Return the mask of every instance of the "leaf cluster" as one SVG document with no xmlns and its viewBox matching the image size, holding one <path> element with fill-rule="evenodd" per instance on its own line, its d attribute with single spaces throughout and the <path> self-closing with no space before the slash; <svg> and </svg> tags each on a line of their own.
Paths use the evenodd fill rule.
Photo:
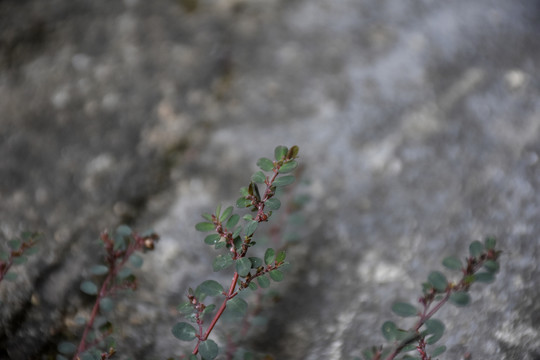
<svg viewBox="0 0 540 360">
<path fill-rule="evenodd" d="M 420 308 L 407 302 L 395 302 L 392 306 L 392 312 L 401 317 L 418 317 L 414 326 L 408 329 L 402 329 L 392 321 L 386 321 L 382 326 L 381 330 L 385 339 L 393 343 L 393 347 L 383 348 L 373 348 L 365 350 L 363 354 L 365 360 L 394 359 L 400 354 L 412 351 L 416 351 L 418 355 L 405 354 L 400 359 L 414 360 L 412 359 L 425 360 L 432 359 L 446 351 L 446 346 L 433 346 L 443 337 L 445 326 L 441 320 L 433 318 L 435 314 L 445 303 L 449 302 L 459 307 L 467 306 L 470 302 L 469 290 L 473 283 L 489 283 L 493 281 L 499 269 L 499 257 L 502 251 L 496 250 L 496 240 L 489 236 L 484 242 L 474 241 L 469 245 L 469 255 L 463 263 L 459 258 L 452 256 L 442 259 L 442 265 L 450 270 L 460 272 L 462 277 L 456 282 L 449 281 L 444 273 L 437 271 L 430 272 L 426 281 L 422 285 L 422 295 L 418 301 Z"/>
<path fill-rule="evenodd" d="M 17 273 L 10 270 L 13 265 L 20 265 L 24 264 L 28 261 L 28 257 L 36 253 L 38 250 L 37 244 L 41 237 L 41 234 L 36 232 L 22 232 L 19 237 L 7 241 L 8 250 L 0 250 L 0 280 L 15 281 L 18 275 Z"/>
<path fill-rule="evenodd" d="M 99 360 L 108 359 L 115 354 L 115 341 L 112 336 L 113 326 L 106 316 L 113 310 L 115 305 L 114 296 L 121 290 L 135 290 L 137 286 L 136 278 L 132 268 L 140 268 L 143 264 L 143 259 L 137 252 L 142 253 L 152 250 L 159 238 L 152 230 L 140 235 L 126 225 L 121 225 L 111 234 L 105 231 L 101 234 L 100 238 L 105 250 L 104 262 L 91 267 L 90 272 L 96 280 L 84 280 L 80 285 L 80 290 L 86 294 L 96 298 L 90 317 L 85 322 L 84 332 L 78 345 L 65 341 L 59 344 L 57 360 L 63 360 L 70 356 L 75 360 Z M 103 347 L 107 350 L 99 350 Z"/>
</svg>

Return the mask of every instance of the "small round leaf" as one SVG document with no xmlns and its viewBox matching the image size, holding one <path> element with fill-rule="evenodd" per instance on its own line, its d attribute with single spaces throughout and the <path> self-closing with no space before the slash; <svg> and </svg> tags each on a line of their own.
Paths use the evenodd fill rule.
<svg viewBox="0 0 540 360">
<path fill-rule="evenodd" d="M 295 179 L 295 176 L 293 175 L 288 175 L 277 178 L 272 185 L 277 187 L 290 185 L 290 184 L 294 183 Z"/>
<path fill-rule="evenodd" d="M 288 173 L 296 169 L 298 165 L 298 163 L 297 162 L 293 160 L 294 161 L 290 161 L 282 165 L 279 170 L 280 173 Z"/>
<path fill-rule="evenodd" d="M 133 267 L 138 268 L 142 267 L 144 261 L 142 257 L 136 254 L 132 254 L 129 259 L 129 261 Z"/>
<path fill-rule="evenodd" d="M 496 243 L 496 239 L 492 237 L 487 237 L 485 240 L 484 245 L 485 243 L 485 247 L 487 250 L 491 250 L 495 249 Z"/>
<path fill-rule="evenodd" d="M 495 276 L 494 273 L 490 272 L 482 272 L 474 275 L 474 280 L 477 282 L 486 283 L 490 283 L 494 281 L 495 280 Z"/>
<path fill-rule="evenodd" d="M 444 274 L 438 271 L 432 271 L 428 276 L 428 282 L 437 290 L 441 292 L 443 292 L 446 290 L 448 283 L 446 278 Z"/>
<path fill-rule="evenodd" d="M 109 270 L 107 266 L 103 265 L 94 265 L 90 270 L 90 272 L 94 275 L 102 275 L 107 274 Z"/>
<path fill-rule="evenodd" d="M 272 171 L 274 166 L 273 161 L 267 158 L 261 158 L 257 161 L 256 165 L 264 171 Z"/>
<path fill-rule="evenodd" d="M 446 257 L 442 262 L 443 266 L 451 270 L 460 270 L 462 269 L 462 265 L 460 259 L 456 257 L 452 256 L 448 257 Z"/>
<path fill-rule="evenodd" d="M 470 255 L 475 258 L 480 256 L 484 250 L 484 245 L 479 241 L 474 241 L 470 244 L 469 249 Z"/>
<path fill-rule="evenodd" d="M 271 198 L 265 201 L 265 207 L 267 210 L 271 210 L 274 211 L 279 209 L 281 205 L 281 203 L 279 199 L 275 198 Z"/>
<path fill-rule="evenodd" d="M 383 325 L 381 329 L 384 337 L 389 341 L 394 341 L 396 338 L 398 329 L 395 323 L 391 321 L 386 321 Z"/>
<path fill-rule="evenodd" d="M 265 183 L 266 179 L 266 178 L 265 174 L 261 171 L 257 171 L 256 173 L 252 175 L 251 179 L 253 182 L 262 184 Z"/>
<path fill-rule="evenodd" d="M 281 160 L 287 155 L 288 149 L 287 147 L 280 145 L 281 146 L 277 146 L 274 151 L 275 159 L 279 161 L 280 160 Z"/>
<path fill-rule="evenodd" d="M 250 272 L 252 265 L 252 264 L 249 258 L 241 258 L 236 261 L 236 270 L 239 276 L 243 277 L 248 275 Z"/>
<path fill-rule="evenodd" d="M 232 214 L 233 208 L 232 206 L 228 206 L 230 207 L 226 208 L 220 217 L 220 221 L 222 222 L 229 218 L 230 215 Z"/>
<path fill-rule="evenodd" d="M 416 316 L 418 312 L 416 308 L 412 305 L 408 303 L 401 302 L 397 302 L 392 305 L 392 311 L 397 315 L 403 317 L 409 317 Z"/>
<path fill-rule="evenodd" d="M 221 284 L 216 281 L 212 280 L 206 280 L 198 286 L 198 291 L 196 292 L 200 292 L 208 296 L 217 296 L 223 293 L 225 291 L 224 290 Z"/>
<path fill-rule="evenodd" d="M 240 218 L 240 216 L 236 214 L 233 214 L 229 219 L 225 225 L 227 229 L 231 229 L 235 227 L 237 224 Z"/>
<path fill-rule="evenodd" d="M 204 232 L 211 231 L 215 230 L 215 226 L 213 223 L 205 222 L 200 222 L 195 225 L 196 230 L 199 231 Z"/>
<path fill-rule="evenodd" d="M 185 341 L 190 341 L 196 338 L 197 331 L 196 330 L 193 326 L 185 322 L 179 322 L 173 326 L 171 330 L 173 335 L 180 340 Z"/>
<path fill-rule="evenodd" d="M 89 295 L 95 295 L 99 292 L 98 291 L 97 285 L 90 281 L 84 281 L 80 286 L 80 290 Z"/>
<path fill-rule="evenodd" d="M 234 261 L 233 260 L 230 254 L 221 254 L 223 255 L 219 255 L 214 259 L 213 264 L 213 270 L 216 272 L 224 269 L 232 265 Z"/>
<path fill-rule="evenodd" d="M 268 288 L 270 285 L 271 284 L 269 279 L 266 276 L 262 275 L 258 277 L 257 280 L 258 285 L 262 288 Z"/>
<path fill-rule="evenodd" d="M 279 270 L 273 270 L 269 272 L 270 278 L 274 281 L 279 282 L 283 280 L 283 273 Z"/>
<path fill-rule="evenodd" d="M 105 313 L 112 311 L 114 308 L 114 301 L 109 297 L 105 297 L 103 298 L 102 298 L 99 304 L 100 310 Z"/>
<path fill-rule="evenodd" d="M 258 222 L 254 220 L 252 220 L 248 222 L 245 228 L 246 237 L 247 236 L 251 236 L 256 230 L 258 226 Z"/>
<path fill-rule="evenodd" d="M 58 352 L 65 355 L 72 355 L 76 352 L 77 348 L 77 346 L 71 342 L 63 341 L 59 343 L 57 347 Z"/>
<path fill-rule="evenodd" d="M 450 295 L 450 296 L 449 300 L 455 305 L 459 307 L 466 306 L 470 303 L 470 295 L 466 292 L 465 292 L 459 291 L 461 292 L 456 292 Z"/>
<path fill-rule="evenodd" d="M 490 272 L 493 273 L 497 273 L 499 270 L 499 263 L 495 261 L 491 260 L 489 260 L 484 263 L 484 265 L 485 269 Z"/>
<path fill-rule="evenodd" d="M 264 259 L 266 265 L 270 265 L 274 263 L 275 257 L 275 252 L 272 248 L 268 248 L 265 252 Z"/>
<path fill-rule="evenodd" d="M 211 360 L 216 358 L 218 354 L 219 350 L 218 346 L 213 340 L 209 339 L 207 339 L 207 340 L 201 343 L 199 347 L 199 351 L 204 360 L 208 359 Z"/>
</svg>

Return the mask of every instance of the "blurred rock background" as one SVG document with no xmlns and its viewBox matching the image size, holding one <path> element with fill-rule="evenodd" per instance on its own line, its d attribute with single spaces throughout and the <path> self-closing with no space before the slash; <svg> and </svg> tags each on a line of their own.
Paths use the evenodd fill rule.
<svg viewBox="0 0 540 360">
<path fill-rule="evenodd" d="M 76 340 L 80 332 L 73 319 L 89 314 L 92 298 L 79 292 L 79 282 L 89 276 L 88 268 L 99 260 L 99 232 L 125 222 L 137 229 L 153 228 L 163 237 L 155 252 L 145 255 L 145 265 L 138 273 L 141 289 L 119 302 L 114 314 L 120 359 L 163 359 L 190 348 L 172 337 L 170 327 L 179 320 L 174 307 L 184 300 L 186 289 L 208 278 L 229 279 L 211 272 L 212 251 L 193 228 L 201 213 L 211 211 L 217 203 L 232 204 L 253 172 L 257 158 L 271 155 L 276 145 L 299 145 L 306 183 L 301 190 L 310 195 L 300 241 L 288 251 L 293 270 L 279 288 L 281 299 L 267 309 L 268 322 L 246 338 L 244 345 L 280 359 L 349 359 L 371 345 L 384 343 L 379 328 L 386 319 L 394 319 L 389 307 L 395 299 L 414 301 L 420 293 L 421 283 L 446 255 L 465 256 L 470 241 L 494 234 L 503 248 L 502 269 L 495 283 L 472 288 L 473 304 L 466 308 L 445 307 L 439 316 L 447 324 L 445 359 L 459 359 L 469 352 L 473 359 L 540 359 L 540 289 L 539 285 L 540 149 L 540 7 L 537 1 L 329 0 L 159 0 L 155 1 L 5 0 L 0 2 L 0 227 L 2 243 L 26 229 L 45 233 L 39 254 L 18 270 L 18 281 L 0 283 L 0 359 L 54 359 L 59 340 Z"/>
</svg>

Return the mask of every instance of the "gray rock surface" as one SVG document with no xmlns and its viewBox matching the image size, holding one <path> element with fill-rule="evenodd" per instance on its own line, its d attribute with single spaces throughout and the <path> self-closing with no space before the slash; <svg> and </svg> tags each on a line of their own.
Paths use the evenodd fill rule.
<svg viewBox="0 0 540 360">
<path fill-rule="evenodd" d="M 185 299 L 186 289 L 208 278 L 227 281 L 230 275 L 213 274 L 210 264 L 215 254 L 193 228 L 201 213 L 211 211 L 217 203 L 231 204 L 254 171 L 257 158 L 270 155 L 275 145 L 299 145 L 307 183 L 302 189 L 310 195 L 300 241 L 290 248 L 291 273 L 278 288 L 281 300 L 265 309 L 270 321 L 246 338 L 242 344 L 280 359 L 346 359 L 359 356 L 363 348 L 384 342 L 379 329 L 384 321 L 393 317 L 389 310 L 394 299 L 413 301 L 420 295 L 421 283 L 446 255 L 465 256 L 470 241 L 495 234 L 504 252 L 497 281 L 489 286 L 473 286 L 473 305 L 462 309 L 449 306 L 440 311 L 448 329 L 442 341 L 449 349 L 441 358 L 458 359 L 471 352 L 473 359 L 540 359 L 539 245 L 540 127 L 540 10 L 536 1 L 473 1 L 387 0 L 205 1 L 201 0 L 97 2 L 78 0 L 32 1 L 3 0 L 0 5 L 0 227 L 4 240 L 27 228 L 45 233 L 39 254 L 18 270 L 18 281 L 0 283 L 0 359 L 43 359 L 54 355 L 56 343 L 81 336 L 74 318 L 88 315 L 92 299 L 79 293 L 79 283 L 89 276 L 88 268 L 98 260 L 100 231 L 125 222 L 139 229 L 152 227 L 163 236 L 155 252 L 145 255 L 145 264 L 138 274 L 141 289 L 119 302 L 114 314 L 120 359 L 164 359 L 190 348 L 172 337 L 170 327 L 180 319 L 174 308 Z"/>
</svg>

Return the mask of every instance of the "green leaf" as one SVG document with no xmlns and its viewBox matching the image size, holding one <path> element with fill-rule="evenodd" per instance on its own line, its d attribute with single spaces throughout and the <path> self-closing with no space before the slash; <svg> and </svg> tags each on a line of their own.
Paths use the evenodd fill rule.
<svg viewBox="0 0 540 360">
<path fill-rule="evenodd" d="M 392 311 L 397 315 L 403 317 L 409 317 L 416 316 L 418 312 L 416 308 L 412 305 L 408 303 L 401 302 L 397 302 L 392 305 Z"/>
<path fill-rule="evenodd" d="M 187 316 L 188 316 L 195 312 L 195 310 L 190 302 L 186 302 L 179 304 L 177 307 L 177 311 L 181 314 Z"/>
<path fill-rule="evenodd" d="M 220 222 L 222 222 L 229 218 L 233 211 L 233 207 L 232 206 L 228 206 L 230 207 L 226 208 L 220 217 Z"/>
<path fill-rule="evenodd" d="M 136 254 L 132 254 L 129 259 L 129 261 L 134 268 L 138 268 L 142 267 L 144 261 L 142 257 Z"/>
<path fill-rule="evenodd" d="M 447 288 L 448 282 L 444 274 L 438 271 L 432 271 L 428 276 L 428 281 L 434 288 L 440 292 L 444 292 Z"/>
<path fill-rule="evenodd" d="M 242 277 L 247 276 L 250 272 L 252 265 L 251 260 L 250 262 L 249 258 L 241 258 L 236 261 L 236 270 L 238 274 Z"/>
<path fill-rule="evenodd" d="M 201 223 L 197 223 L 195 227 L 197 231 L 205 232 L 209 231 L 213 231 L 217 228 L 216 227 L 213 223 L 205 222 L 199 222 Z"/>
<path fill-rule="evenodd" d="M 275 159 L 279 161 L 286 157 L 288 151 L 287 147 L 280 145 L 281 146 L 277 146 L 274 151 Z"/>
<path fill-rule="evenodd" d="M 216 207 L 215 214 L 217 219 L 218 218 L 220 217 L 221 209 L 221 204 L 218 204 Z"/>
<path fill-rule="evenodd" d="M 258 285 L 262 288 L 267 288 L 269 287 L 271 283 L 269 279 L 264 275 L 262 275 L 258 277 L 257 280 Z"/>
<path fill-rule="evenodd" d="M 250 236 L 256 231 L 258 224 L 258 222 L 254 220 L 252 220 L 248 222 L 245 228 L 245 230 L 246 236 Z"/>
<path fill-rule="evenodd" d="M 487 237 L 484 242 L 486 250 L 494 250 L 496 245 L 496 239 L 492 237 Z"/>
<path fill-rule="evenodd" d="M 3 276 L 6 281 L 12 282 L 16 280 L 18 276 L 18 274 L 13 272 L 9 272 Z"/>
<path fill-rule="evenodd" d="M 290 185 L 290 184 L 294 183 L 295 179 L 295 176 L 293 175 L 285 175 L 287 176 L 278 177 L 272 184 L 272 185 L 277 187 Z"/>
<path fill-rule="evenodd" d="M 268 210 L 273 210 L 271 211 L 277 210 L 280 208 L 281 204 L 280 200 L 276 198 L 271 198 L 265 201 L 265 208 Z"/>
<path fill-rule="evenodd" d="M 216 358 L 218 354 L 219 349 L 217 344 L 212 340 L 211 339 L 207 339 L 207 340 L 199 344 L 199 351 L 201 355 L 205 360 L 207 359 L 212 360 Z"/>
<path fill-rule="evenodd" d="M 277 254 L 275 262 L 278 263 L 280 263 L 284 261 L 286 257 L 286 252 L 283 250 L 281 251 Z"/>
<path fill-rule="evenodd" d="M 55 360 L 69 360 L 68 358 L 62 355 L 58 354 L 57 353 Z"/>
<path fill-rule="evenodd" d="M 287 159 L 292 159 L 296 158 L 299 152 L 299 147 L 297 145 L 293 145 L 288 151 L 287 155 Z"/>
<path fill-rule="evenodd" d="M 279 270 L 273 270 L 269 272 L 270 278 L 274 281 L 279 282 L 283 280 L 283 273 Z"/>
<path fill-rule="evenodd" d="M 207 213 L 203 213 L 201 216 L 209 222 L 213 222 L 213 219 L 212 214 Z"/>
<path fill-rule="evenodd" d="M 444 353 L 446 350 L 447 349 L 446 346 L 443 345 L 436 348 L 432 351 L 431 356 L 432 359 Z"/>
<path fill-rule="evenodd" d="M 258 268 L 258 267 L 263 265 L 263 262 L 261 258 L 255 257 L 249 257 L 250 260 L 252 265 L 252 268 Z"/>
<path fill-rule="evenodd" d="M 270 265 L 274 263 L 275 259 L 275 252 L 272 248 L 268 248 L 265 252 L 264 259 L 266 265 Z"/>
<path fill-rule="evenodd" d="M 205 244 L 210 245 L 214 245 L 219 241 L 221 237 L 219 234 L 215 233 L 213 234 L 209 234 L 209 235 L 205 237 L 204 242 Z"/>
<path fill-rule="evenodd" d="M 116 228 L 115 232 L 118 236 L 127 237 L 132 236 L 130 235 L 134 232 L 133 231 L 129 226 L 125 225 L 121 225 Z"/>
<path fill-rule="evenodd" d="M 486 283 L 490 283 L 494 281 L 495 280 L 495 276 L 494 273 L 490 272 L 482 272 L 474 274 L 474 280 L 477 282 Z"/>
<path fill-rule="evenodd" d="M 28 258 L 25 256 L 16 256 L 18 257 L 14 257 L 13 260 L 12 259 L 14 265 L 21 265 L 27 262 Z"/>
<path fill-rule="evenodd" d="M 462 269 L 462 265 L 460 259 L 456 257 L 452 256 L 450 256 L 445 258 L 444 258 L 442 262 L 443 266 L 451 270 L 460 270 Z"/>
<path fill-rule="evenodd" d="M 478 241 L 474 241 L 470 244 L 469 249 L 469 251 L 471 256 L 476 258 L 480 256 L 483 253 L 484 247 L 482 243 Z"/>
<path fill-rule="evenodd" d="M 58 344 L 57 349 L 59 353 L 66 355 L 73 355 L 77 350 L 77 346 L 74 344 L 70 342 L 64 341 L 62 341 Z"/>
<path fill-rule="evenodd" d="M 426 326 L 426 330 L 427 334 L 433 335 L 426 339 L 427 344 L 433 344 L 437 342 L 443 335 L 445 329 L 445 325 L 440 320 L 436 319 L 429 319 L 423 324 Z"/>
<path fill-rule="evenodd" d="M 213 312 L 215 310 L 216 306 L 215 304 L 211 304 L 207 306 L 206 306 L 202 313 L 201 312 L 202 316 L 203 316 L 207 314 L 209 314 Z"/>
<path fill-rule="evenodd" d="M 261 158 L 257 161 L 256 165 L 264 171 L 272 171 L 274 167 L 273 161 L 267 158 Z"/>
<path fill-rule="evenodd" d="M 97 295 L 98 291 L 97 285 L 90 281 L 84 281 L 80 286 L 81 291 L 89 295 Z"/>
<path fill-rule="evenodd" d="M 484 264 L 484 268 L 489 272 L 492 273 L 497 273 L 499 270 L 499 263 L 495 261 L 491 260 L 487 260 Z"/>
<path fill-rule="evenodd" d="M 461 292 L 456 292 L 451 294 L 449 300 L 451 302 L 455 305 L 459 307 L 467 306 L 470 302 L 470 296 L 467 292 L 459 291 Z"/>
<path fill-rule="evenodd" d="M 298 165 L 299 164 L 295 161 L 294 160 L 287 162 L 282 165 L 279 170 L 280 173 L 288 173 L 296 169 Z"/>
<path fill-rule="evenodd" d="M 232 236 L 234 240 L 235 239 L 237 238 L 241 235 L 240 234 L 242 231 L 243 230 L 241 226 L 239 226 L 234 232 Z"/>
<path fill-rule="evenodd" d="M 22 243 L 20 239 L 12 239 L 14 240 L 9 240 L 7 243 L 10 249 L 11 248 L 13 250 L 18 250 L 20 247 Z"/>
<path fill-rule="evenodd" d="M 130 268 L 126 267 L 124 267 L 118 272 L 117 277 L 120 279 L 125 279 L 132 275 L 132 271 Z"/>
<path fill-rule="evenodd" d="M 237 296 L 227 302 L 227 306 L 226 309 L 229 314 L 236 317 L 243 317 L 247 310 L 248 305 L 246 301 L 239 297 Z"/>
<path fill-rule="evenodd" d="M 103 297 L 100 302 L 99 305 L 101 311 L 105 313 L 112 311 L 114 308 L 114 301 L 109 297 Z"/>
<path fill-rule="evenodd" d="M 224 291 L 224 290 L 221 284 L 216 281 L 212 280 L 206 280 L 198 286 L 196 292 L 200 292 L 208 296 L 216 296 L 221 295 Z"/>
<path fill-rule="evenodd" d="M 179 322 L 172 327 L 172 333 L 174 336 L 180 340 L 185 341 L 190 341 L 196 338 L 197 331 L 196 330 L 193 326 L 185 322 Z"/>
<path fill-rule="evenodd" d="M 100 264 L 101 265 L 95 265 L 91 267 L 90 272 L 94 275 L 103 275 L 108 273 L 109 271 L 108 267 Z"/>
<path fill-rule="evenodd" d="M 213 264 L 213 270 L 216 272 L 224 269 L 232 265 L 234 261 L 233 260 L 230 254 L 221 254 L 223 255 L 219 255 L 214 259 Z"/>
<path fill-rule="evenodd" d="M 252 205 L 252 201 L 244 197 L 239 197 L 236 202 L 236 206 L 240 208 L 244 208 L 248 207 Z"/>
<path fill-rule="evenodd" d="M 256 173 L 252 175 L 251 180 L 256 183 L 261 183 L 261 184 L 265 183 L 266 179 L 266 178 L 265 174 L 261 171 L 257 171 Z"/>
<path fill-rule="evenodd" d="M 233 214 L 229 219 L 226 224 L 226 228 L 230 230 L 234 228 L 237 224 L 240 218 L 240 216 L 236 214 Z"/>
<path fill-rule="evenodd" d="M 253 281 L 251 282 L 250 282 L 248 286 L 250 290 L 254 291 L 257 290 L 258 287 L 257 284 L 256 285 Z"/>
<path fill-rule="evenodd" d="M 390 341 L 394 341 L 396 338 L 398 329 L 395 323 L 391 321 L 386 321 L 382 326 L 381 330 L 386 340 Z"/>
</svg>

